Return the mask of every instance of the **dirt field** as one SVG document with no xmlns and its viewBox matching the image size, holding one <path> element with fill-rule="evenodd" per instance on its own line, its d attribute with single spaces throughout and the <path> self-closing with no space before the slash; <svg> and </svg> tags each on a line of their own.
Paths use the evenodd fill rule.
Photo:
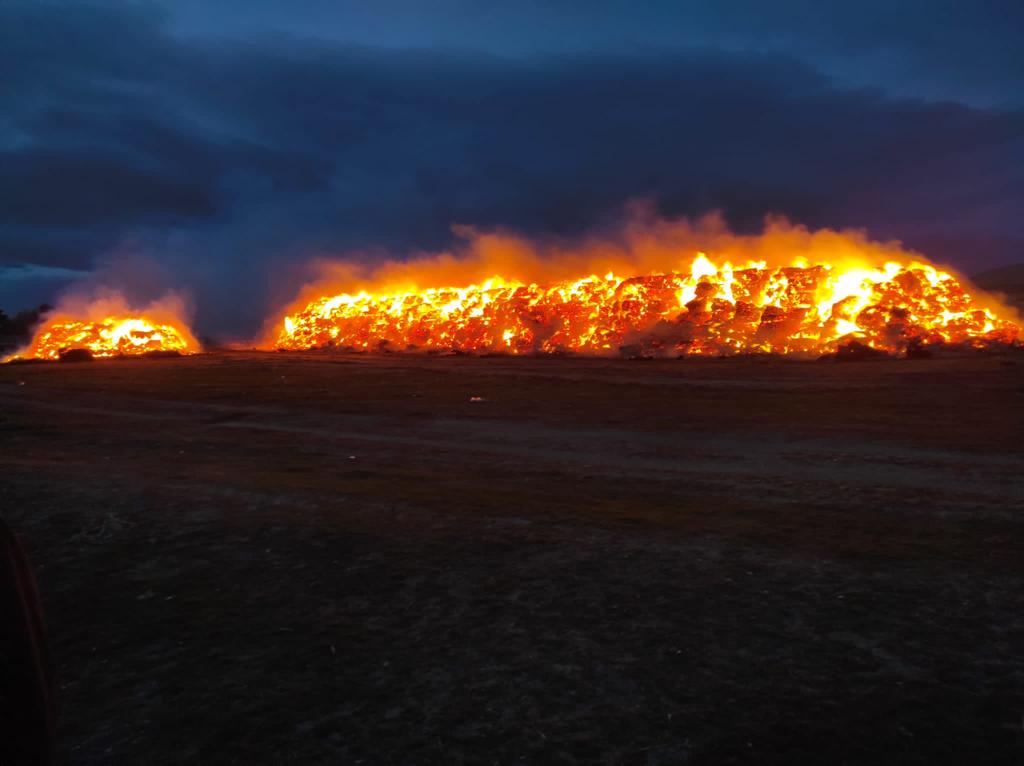
<svg viewBox="0 0 1024 766">
<path fill-rule="evenodd" d="M 551 358 L 379 357 L 226 353 L 191 358 L 0 367 L 0 511 L 23 537 L 38 570 L 60 687 L 60 757 L 73 764 L 263 763 L 1018 764 L 1024 762 L 1024 362 L 1021 356 L 846 363 L 736 360 L 632 362 Z"/>
</svg>

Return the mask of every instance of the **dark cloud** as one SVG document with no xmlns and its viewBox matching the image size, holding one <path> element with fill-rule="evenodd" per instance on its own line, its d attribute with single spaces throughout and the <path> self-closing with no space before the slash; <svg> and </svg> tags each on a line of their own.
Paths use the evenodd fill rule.
<svg viewBox="0 0 1024 766">
<path fill-rule="evenodd" d="M 719 208 L 736 227 L 755 227 L 766 213 L 781 213 L 812 226 L 863 226 L 874 236 L 928 244 L 930 254 L 970 270 L 1021 257 L 1024 246 L 1024 112 L 892 99 L 875 90 L 846 90 L 804 63 L 781 54 L 696 50 L 661 53 L 581 53 L 510 59 L 463 52 L 384 50 L 290 39 L 259 43 L 175 37 L 158 13 L 138 9 L 15 3 L 0 8 L 0 26 L 10 38 L 0 45 L 0 73 L 15 86 L 0 94 L 0 262 L 85 268 L 110 254 L 141 253 L 162 263 L 171 279 L 197 290 L 200 329 L 244 332 L 257 326 L 272 298 L 295 287 L 295 263 L 309 256 L 355 248 L 401 251 L 445 247 L 453 223 L 511 227 L 533 233 L 570 234 L 609 223 L 630 199 L 650 199 L 666 214 L 697 214 Z"/>
<path fill-rule="evenodd" d="M 976 105 L 1021 104 L 1020 74 L 1024 66 L 1024 5 L 1018 0 L 832 0 L 644 0 L 520 0 L 511 4 L 476 0 L 378 0 L 304 0 L 299 13 L 293 4 L 270 0 L 152 0 L 165 9 L 173 29 L 183 34 L 222 37 L 287 34 L 388 47 L 443 47 L 482 50 L 510 56 L 616 50 L 677 49 L 683 47 L 717 48 L 734 52 L 786 53 L 850 85 L 879 87 L 894 95 L 961 101 Z"/>
</svg>

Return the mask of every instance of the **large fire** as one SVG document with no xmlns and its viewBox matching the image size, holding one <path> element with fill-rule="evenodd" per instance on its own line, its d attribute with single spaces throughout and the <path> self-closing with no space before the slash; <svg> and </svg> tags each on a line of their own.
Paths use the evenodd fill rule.
<svg viewBox="0 0 1024 766">
<path fill-rule="evenodd" d="M 677 256 L 677 267 L 642 274 L 594 273 L 547 282 L 521 281 L 500 276 L 461 286 L 405 290 L 363 290 L 317 297 L 286 315 L 279 324 L 274 346 L 279 349 L 305 349 L 329 346 L 365 350 L 449 350 L 469 352 L 608 354 L 622 351 L 644 355 L 715 355 L 749 353 L 818 355 L 854 341 L 890 353 L 943 344 L 990 345 L 1016 343 L 1020 329 L 1009 311 L 992 302 L 980 303 L 955 276 L 917 258 L 873 264 L 845 253 L 835 262 L 809 262 L 800 255 L 784 265 L 769 266 L 764 260 L 735 264 L 700 253 Z"/>
<path fill-rule="evenodd" d="M 15 355 L 15 359 L 38 359 L 57 360 L 70 351 L 81 351 L 98 358 L 121 356 L 135 356 L 157 352 L 194 353 L 200 350 L 199 345 L 180 316 L 182 310 L 179 301 L 173 296 L 151 304 L 141 311 L 132 311 L 117 294 L 110 294 L 84 305 L 66 308 L 48 317 L 37 330 L 29 346 Z"/>
</svg>

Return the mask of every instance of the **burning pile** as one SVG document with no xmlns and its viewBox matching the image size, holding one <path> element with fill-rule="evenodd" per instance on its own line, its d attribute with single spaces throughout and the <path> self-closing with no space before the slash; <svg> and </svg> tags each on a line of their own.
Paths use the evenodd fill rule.
<svg viewBox="0 0 1024 766">
<path fill-rule="evenodd" d="M 823 354 L 854 341 L 893 354 L 915 347 L 948 344 L 987 345 L 1016 342 L 1020 328 L 1007 318 L 1009 313 L 981 305 L 954 276 L 921 261 L 889 262 L 882 266 L 813 263 L 797 257 L 787 266 L 769 267 L 765 261 L 717 265 L 701 252 L 682 269 L 626 277 L 610 273 L 540 284 L 495 278 L 464 286 L 401 291 L 364 291 L 319 297 L 284 318 L 274 344 L 277 349 L 305 349 L 330 346 L 368 350 L 385 349 L 404 350 L 423 349 L 505 353 L 560 352 L 603 354 L 624 351 L 646 355 L 715 355 L 744 353 Z"/>
<path fill-rule="evenodd" d="M 172 294 L 139 310 L 132 310 L 120 295 L 115 293 L 104 293 L 93 301 L 85 303 L 71 301 L 55 314 L 48 317 L 36 332 L 30 345 L 12 358 L 57 360 L 70 352 L 101 358 L 120 356 L 135 356 L 157 352 L 178 353 L 195 353 L 201 349 L 182 319 L 183 309 L 180 301 Z"/>
<path fill-rule="evenodd" d="M 28 350 L 19 356 L 27 358 L 56 359 L 68 351 L 80 349 L 88 351 L 93 357 L 109 357 L 123 355 L 138 355 L 153 352 L 168 352 L 189 353 L 195 351 L 196 347 L 187 332 L 168 324 L 154 322 L 142 317 L 107 317 L 97 321 L 85 321 L 63 318 L 48 322 L 37 334 Z"/>
</svg>

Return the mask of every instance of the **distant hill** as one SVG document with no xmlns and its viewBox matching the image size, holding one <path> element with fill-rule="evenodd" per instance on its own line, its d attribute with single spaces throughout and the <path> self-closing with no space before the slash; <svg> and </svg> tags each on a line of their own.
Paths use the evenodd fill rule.
<svg viewBox="0 0 1024 766">
<path fill-rule="evenodd" d="M 985 271 L 971 277 L 971 281 L 979 287 L 990 292 L 1004 295 L 1008 301 L 1024 315 L 1024 263 L 1020 263 Z"/>
</svg>

